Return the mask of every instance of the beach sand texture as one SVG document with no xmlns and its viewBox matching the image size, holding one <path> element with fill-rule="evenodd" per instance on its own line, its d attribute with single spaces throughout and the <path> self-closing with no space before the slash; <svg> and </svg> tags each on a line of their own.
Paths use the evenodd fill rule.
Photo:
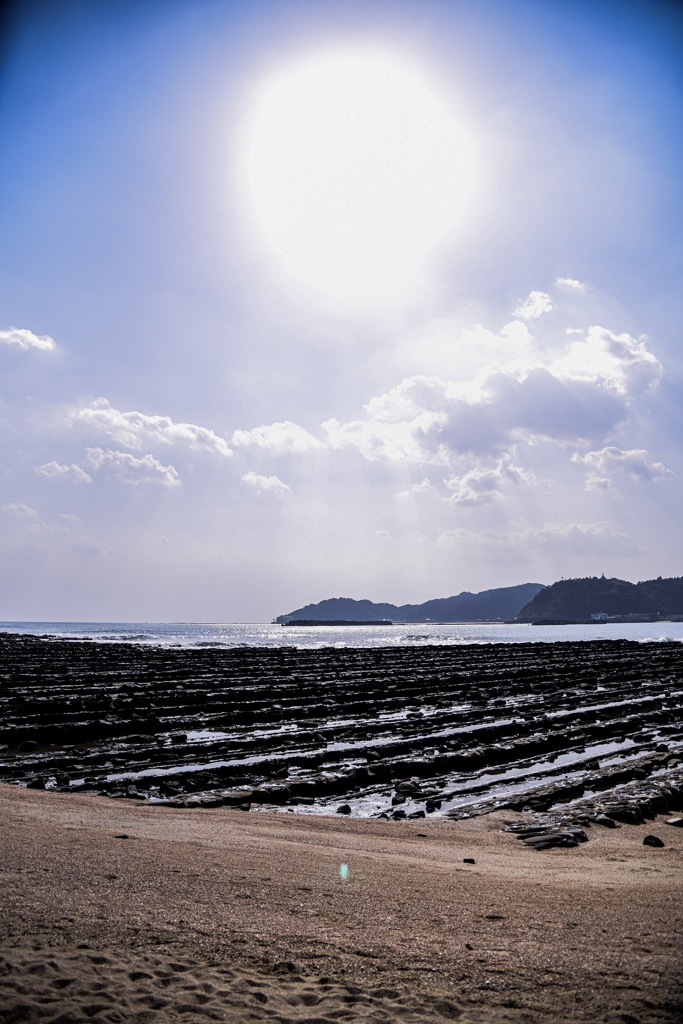
<svg viewBox="0 0 683 1024">
<path fill-rule="evenodd" d="M 152 806 L 139 802 L 0 786 L 0 935 L 0 1022 L 79 1022 L 247 1021 L 300 1022 L 505 1022 L 567 1021 L 624 1024 L 680 1021 L 682 1015 L 683 831 L 659 820 L 614 829 L 590 828 L 590 841 L 572 849 L 533 850 L 500 830 L 508 811 L 465 820 L 374 821 L 277 813 L 247 813 L 231 808 L 189 810 Z M 662 849 L 642 845 L 648 831 L 666 841 Z"/>
</svg>

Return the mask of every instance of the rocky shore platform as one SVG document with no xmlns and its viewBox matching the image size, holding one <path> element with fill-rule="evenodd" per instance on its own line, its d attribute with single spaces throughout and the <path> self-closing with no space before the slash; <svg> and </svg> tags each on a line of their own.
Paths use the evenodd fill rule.
<svg viewBox="0 0 683 1024">
<path fill-rule="evenodd" d="M 655 814 L 683 810 L 683 644 L 605 641 L 382 649 L 183 649 L 56 639 L 0 634 L 0 781 L 34 788 L 144 800 L 159 807 L 235 807 L 384 818 L 466 817 L 501 809 L 535 812 L 551 823 L 639 823 Z"/>
</svg>

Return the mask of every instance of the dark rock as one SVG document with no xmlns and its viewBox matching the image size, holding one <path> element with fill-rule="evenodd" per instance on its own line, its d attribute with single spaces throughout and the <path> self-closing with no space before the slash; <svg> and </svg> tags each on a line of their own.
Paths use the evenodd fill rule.
<svg viewBox="0 0 683 1024">
<path fill-rule="evenodd" d="M 395 788 L 397 795 L 401 794 L 405 796 L 412 796 L 419 795 L 420 791 L 420 785 L 412 780 L 407 780 L 397 783 Z"/>
<path fill-rule="evenodd" d="M 463 858 L 463 863 L 470 864 L 474 864 L 476 863 L 475 858 L 465 857 L 467 858 Z"/>
<path fill-rule="evenodd" d="M 221 797 L 223 804 L 230 806 L 236 806 L 251 802 L 252 793 L 251 789 L 244 790 L 236 789 L 222 789 L 216 792 Z"/>
<path fill-rule="evenodd" d="M 27 740 L 18 745 L 17 749 L 22 752 L 33 751 L 38 748 L 38 742 L 34 740 Z"/>
<path fill-rule="evenodd" d="M 194 794 L 186 798 L 183 805 L 189 808 L 195 807 L 210 808 L 222 807 L 223 803 L 223 799 L 219 794 L 204 793 L 200 794 Z"/>
<path fill-rule="evenodd" d="M 660 848 L 665 846 L 664 842 L 657 836 L 651 834 L 647 834 L 643 840 L 643 845 Z"/>
<path fill-rule="evenodd" d="M 292 794 L 288 786 L 275 783 L 261 786 L 254 789 L 252 793 L 252 799 L 263 802 L 281 804 L 286 802 Z"/>
<path fill-rule="evenodd" d="M 604 827 L 612 829 L 621 827 L 615 820 L 607 815 L 603 814 L 597 814 L 593 820 Z"/>
<path fill-rule="evenodd" d="M 343 804 L 337 807 L 336 813 L 344 815 L 349 815 L 353 812 L 349 804 Z"/>
<path fill-rule="evenodd" d="M 45 781 L 41 778 L 35 778 L 27 781 L 27 788 L 31 789 L 44 790 L 45 788 Z"/>
<path fill-rule="evenodd" d="M 669 825 L 679 827 L 683 827 L 683 817 L 675 817 L 666 820 L 666 824 Z"/>
</svg>

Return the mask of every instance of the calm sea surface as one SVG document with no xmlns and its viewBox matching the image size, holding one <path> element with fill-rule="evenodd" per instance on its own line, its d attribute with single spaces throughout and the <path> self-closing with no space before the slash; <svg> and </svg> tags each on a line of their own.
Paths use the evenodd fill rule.
<svg viewBox="0 0 683 1024">
<path fill-rule="evenodd" d="M 683 622 L 662 621 L 653 623 L 608 624 L 552 626 L 494 623 L 436 624 L 403 624 L 375 626 L 284 626 L 272 624 L 206 623 L 39 622 L 0 622 L 0 631 L 70 639 L 91 639 L 103 642 L 123 642 L 160 645 L 170 647 L 208 647 L 231 648 L 248 646 L 314 648 L 326 647 L 377 648 L 381 647 L 543 642 L 625 639 L 642 642 L 683 641 Z"/>
</svg>

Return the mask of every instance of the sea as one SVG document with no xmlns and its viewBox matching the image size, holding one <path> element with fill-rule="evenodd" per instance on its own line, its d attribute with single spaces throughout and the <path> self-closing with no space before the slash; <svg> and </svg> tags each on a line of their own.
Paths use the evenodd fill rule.
<svg viewBox="0 0 683 1024">
<path fill-rule="evenodd" d="M 27 634 L 46 638 L 97 641 L 103 643 L 127 643 L 179 648 L 291 647 L 300 649 L 341 648 L 374 648 L 479 645 L 506 643 L 546 643 L 605 640 L 629 640 L 642 643 L 675 641 L 683 643 L 683 622 L 614 623 L 606 622 L 566 625 L 536 625 L 516 623 L 482 623 L 347 625 L 286 626 L 272 623 L 114 622 L 58 622 L 0 621 L 0 632 Z"/>
</svg>

